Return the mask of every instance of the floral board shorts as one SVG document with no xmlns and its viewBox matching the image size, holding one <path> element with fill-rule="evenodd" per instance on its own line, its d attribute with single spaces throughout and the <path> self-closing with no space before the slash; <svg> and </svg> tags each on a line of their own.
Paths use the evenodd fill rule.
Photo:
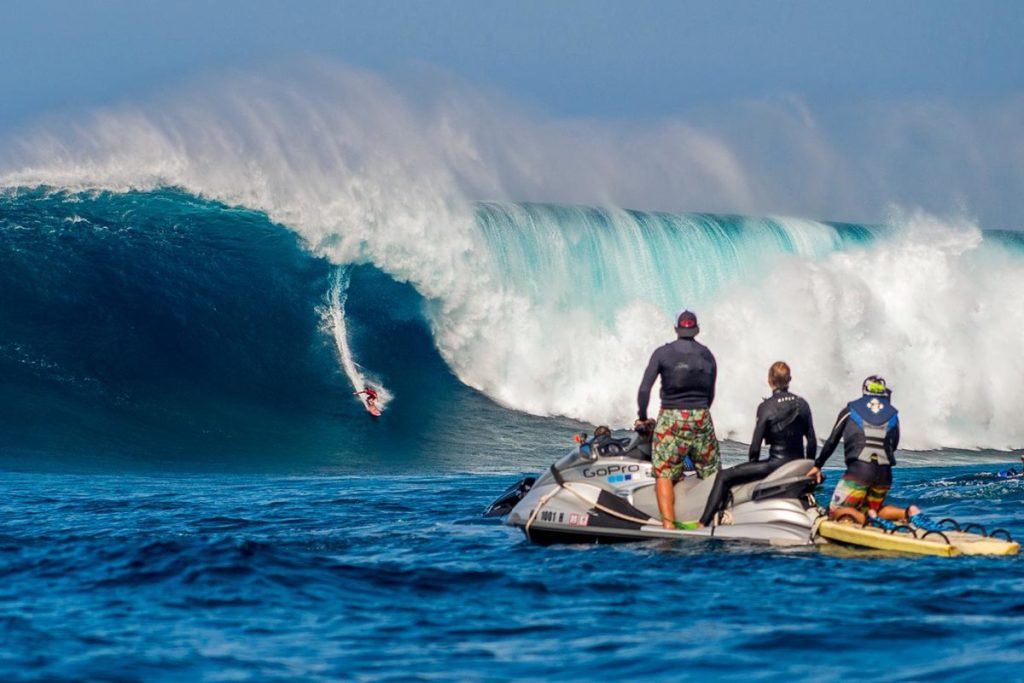
<svg viewBox="0 0 1024 683">
<path fill-rule="evenodd" d="M 659 413 L 654 433 L 654 444 L 652 456 L 653 472 L 655 478 L 668 478 L 675 481 L 682 477 L 685 467 L 685 461 L 688 457 L 696 473 L 702 479 L 709 477 L 720 469 L 720 450 L 710 413 L 705 409 L 662 409 Z"/>
<path fill-rule="evenodd" d="M 869 509 L 876 511 L 880 510 L 892 484 L 866 484 L 852 477 L 848 473 L 843 475 L 837 484 L 829 505 L 829 512 L 834 513 L 837 509 L 847 507 L 863 511 Z"/>
</svg>

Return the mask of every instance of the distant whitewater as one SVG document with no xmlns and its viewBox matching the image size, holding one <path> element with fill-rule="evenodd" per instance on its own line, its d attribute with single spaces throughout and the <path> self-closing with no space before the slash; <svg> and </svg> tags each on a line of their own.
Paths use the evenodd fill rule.
<svg viewBox="0 0 1024 683">
<path fill-rule="evenodd" d="M 506 145 L 466 123 L 475 116 L 452 107 L 423 112 L 371 78 L 348 75 L 331 92 L 251 79 L 227 89 L 94 114 L 75 126 L 37 128 L 8 146 L 0 170 L 0 237 L 4 244 L 1 356 L 11 396 L 30 396 L 55 386 L 100 391 L 109 405 L 73 433 L 96 431 L 95 420 L 125 419 L 148 392 L 146 419 L 132 422 L 161 435 L 186 427 L 200 440 L 230 424 L 252 424 L 255 444 L 283 423 L 297 445 L 339 421 L 352 430 L 346 444 L 375 439 L 362 418 L 350 424 L 331 411 L 359 409 L 352 392 L 368 377 L 392 397 L 388 436 L 402 452 L 440 432 L 422 418 L 429 402 L 442 423 L 460 406 L 493 427 L 529 415 L 625 426 L 633 421 L 636 385 L 652 348 L 672 338 L 671 314 L 682 305 L 698 311 L 704 341 L 718 356 L 720 375 L 714 414 L 721 436 L 745 441 L 770 363 L 783 358 L 794 368 L 794 389 L 809 399 L 822 432 L 868 374 L 886 375 L 902 413 L 906 448 L 1010 448 L 1024 445 L 1024 423 L 1018 417 L 1024 361 L 1019 349 L 1024 310 L 1024 246 L 1019 235 L 982 230 L 969 219 L 896 212 L 878 226 L 706 213 L 667 213 L 569 204 L 573 191 L 554 204 L 483 200 L 514 195 L 530 176 L 552 131 L 540 130 L 531 145 Z M 725 187 L 741 206 L 745 185 L 736 161 L 694 132 L 670 137 L 680 152 L 671 158 L 692 182 L 680 197 Z M 190 407 L 226 388 L 244 402 L 217 402 L 195 416 Z M 31 401 L 10 399 L 31 422 Z M 459 439 L 444 437 L 435 451 Z"/>
</svg>

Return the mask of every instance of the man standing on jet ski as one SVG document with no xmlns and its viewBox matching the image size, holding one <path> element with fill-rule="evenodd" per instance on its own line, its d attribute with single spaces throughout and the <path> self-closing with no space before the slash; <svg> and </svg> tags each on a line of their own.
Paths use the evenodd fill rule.
<svg viewBox="0 0 1024 683">
<path fill-rule="evenodd" d="M 717 374 L 716 361 L 711 351 L 694 339 L 700 331 L 694 312 L 684 309 L 676 315 L 677 340 L 660 347 L 652 354 L 638 391 L 638 427 L 648 423 L 647 413 L 651 390 L 656 377 L 661 377 L 660 399 L 661 407 L 655 427 L 652 457 L 653 473 L 656 479 L 656 495 L 663 526 L 668 529 L 685 528 L 674 520 L 674 484 L 683 476 L 684 462 L 688 457 L 700 478 L 712 477 L 720 468 L 719 445 L 709 410 L 714 399 Z"/>
<path fill-rule="evenodd" d="M 890 403 L 891 391 L 882 377 L 874 375 L 864 379 L 861 399 L 851 402 L 842 410 L 809 475 L 820 477 L 820 469 L 838 446 L 839 440 L 843 439 L 847 469 L 838 483 L 829 506 L 829 516 L 834 520 L 847 515 L 862 525 L 869 521 L 884 528 L 893 528 L 896 521 L 908 521 L 922 528 L 929 528 L 935 525 L 920 514 L 920 509 L 913 505 L 906 508 L 883 504 L 892 484 L 892 471 L 900 436 L 898 412 Z"/>
<path fill-rule="evenodd" d="M 814 459 L 817 446 L 810 407 L 804 399 L 789 392 L 791 377 L 790 367 L 785 362 L 779 361 L 769 367 L 768 383 L 772 390 L 772 396 L 764 400 L 757 409 L 757 419 L 748 454 L 749 462 L 723 470 L 717 476 L 700 522 L 700 526 L 709 526 L 724 499 L 726 492 L 733 486 L 764 478 L 783 464 L 794 459 L 803 458 Z M 769 449 L 768 461 L 760 461 L 762 442 L 767 442 Z"/>
</svg>

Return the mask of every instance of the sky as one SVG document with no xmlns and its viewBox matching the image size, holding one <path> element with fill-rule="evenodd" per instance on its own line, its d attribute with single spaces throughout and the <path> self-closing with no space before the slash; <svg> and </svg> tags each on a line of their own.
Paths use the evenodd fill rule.
<svg viewBox="0 0 1024 683">
<path fill-rule="evenodd" d="M 650 117 L 678 114 L 711 102 L 795 93 L 818 105 L 855 100 L 938 98 L 964 103 L 1024 92 L 1024 6 L 1014 2 L 656 2 L 548 1 L 487 2 L 447 0 L 416 2 L 306 0 L 302 2 L 100 0 L 94 1 L 15 0 L 6 2 L 0 29 L 0 91 L 6 104 L 0 110 L 2 127 L 26 122 L 44 112 L 105 103 L 223 67 L 264 63 L 277 58 L 311 54 L 383 71 L 413 63 L 431 64 L 559 113 L 587 116 Z"/>
<path fill-rule="evenodd" d="M 902 199 L 931 208 L 965 202 L 973 212 L 999 225 L 1014 227 L 1023 213 L 1021 181 L 1006 177 L 1024 170 L 1024 149 L 1003 144 L 1022 131 L 1016 122 L 1024 95 L 1024 4 L 1004 1 L 812 2 L 673 2 L 584 0 L 496 2 L 441 0 L 422 2 L 308 0 L 301 2 L 98 0 L 8 0 L 0 24 L 0 136 L 25 129 L 50 116 L 72 116 L 99 107 L 139 101 L 227 69 L 263 70 L 299 57 L 324 60 L 390 77 L 420 67 L 434 68 L 552 119 L 625 123 L 636 128 L 669 120 L 710 127 L 755 175 L 756 200 L 734 200 L 736 210 L 808 211 L 820 216 L 860 218 L 873 212 L 858 207 Z M 914 150 L 917 156 L 879 152 L 849 161 L 864 189 L 853 199 L 827 197 L 802 203 L 797 196 L 809 180 L 795 176 L 786 184 L 772 177 L 780 168 L 821 158 L 854 156 L 880 138 L 888 139 L 887 150 Z M 783 110 L 797 111 L 826 143 L 785 131 L 761 119 L 779 119 Z M 668 208 L 664 193 L 610 192 L 611 197 Z M 698 208 L 733 209 L 725 200 Z M 769 112 L 758 108 L 764 102 L 776 103 Z M 917 182 L 902 189 L 907 173 Z M 948 122 L 935 131 L 932 121 Z"/>
</svg>

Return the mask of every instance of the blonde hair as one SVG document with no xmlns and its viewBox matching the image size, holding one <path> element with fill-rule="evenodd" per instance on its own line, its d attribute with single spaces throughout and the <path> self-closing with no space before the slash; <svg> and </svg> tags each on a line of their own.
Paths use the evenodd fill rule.
<svg viewBox="0 0 1024 683">
<path fill-rule="evenodd" d="M 777 361 L 770 366 L 768 374 L 768 381 L 771 387 L 777 389 L 788 390 L 791 379 L 791 370 L 787 363 L 781 361 Z"/>
</svg>

